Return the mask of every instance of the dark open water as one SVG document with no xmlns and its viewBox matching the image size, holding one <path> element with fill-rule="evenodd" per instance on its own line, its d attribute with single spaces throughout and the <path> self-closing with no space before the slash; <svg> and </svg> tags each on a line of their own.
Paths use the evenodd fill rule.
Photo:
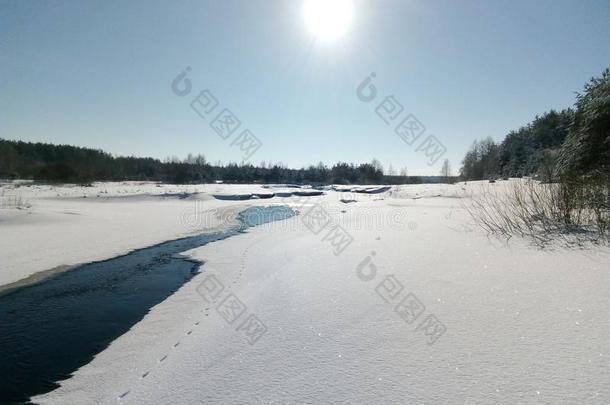
<svg viewBox="0 0 610 405">
<path fill-rule="evenodd" d="M 30 397 L 50 391 L 58 387 L 61 380 L 69 378 L 74 371 L 88 363 L 114 340 L 126 332 L 149 312 L 150 308 L 163 301 L 197 273 L 200 264 L 178 254 L 243 232 L 249 227 L 294 216 L 294 212 L 286 206 L 250 207 L 239 214 L 239 225 L 226 231 L 189 237 L 166 242 L 105 261 L 85 264 L 69 271 L 52 276 L 38 283 L 17 289 L 0 296 L 0 404 L 27 403 Z"/>
</svg>

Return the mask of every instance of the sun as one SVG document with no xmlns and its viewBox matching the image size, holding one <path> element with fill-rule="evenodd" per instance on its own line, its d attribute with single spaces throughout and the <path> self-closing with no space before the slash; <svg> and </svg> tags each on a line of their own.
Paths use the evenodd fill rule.
<svg viewBox="0 0 610 405">
<path fill-rule="evenodd" d="M 318 39 L 325 42 L 333 41 L 343 36 L 350 26 L 353 16 L 353 4 L 351 0 L 305 0 L 303 8 L 304 19 L 308 29 Z"/>
</svg>

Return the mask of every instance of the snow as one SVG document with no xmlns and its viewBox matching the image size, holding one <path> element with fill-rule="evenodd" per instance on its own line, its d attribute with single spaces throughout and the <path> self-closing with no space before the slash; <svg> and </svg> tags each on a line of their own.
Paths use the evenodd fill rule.
<svg viewBox="0 0 610 405">
<path fill-rule="evenodd" d="M 482 184 L 396 186 L 384 194 L 326 191 L 326 195 L 238 201 L 218 201 L 213 194 L 237 195 L 260 192 L 259 186 L 216 185 L 184 186 L 112 183 L 86 188 L 22 186 L 15 190 L 32 203 L 31 210 L 0 209 L 0 250 L 12 253 L 2 264 L 1 280 L 5 283 L 54 266 L 103 258 L 196 231 L 189 223 L 206 230 L 224 226 L 240 209 L 252 204 L 289 204 L 300 211 L 300 216 L 256 227 L 234 237 L 190 251 L 188 255 L 205 262 L 198 275 L 149 313 L 145 318 L 54 391 L 33 399 L 42 404 L 86 403 L 129 404 L 178 403 L 232 404 L 402 404 L 406 403 L 429 404 L 603 404 L 610 403 L 610 292 L 609 249 L 603 248 L 540 250 L 516 238 L 507 243 L 489 238 L 475 226 L 460 205 L 461 198 Z M 216 310 L 224 297 L 232 293 L 247 307 L 242 317 L 230 325 Z M 409 292 L 425 306 L 424 312 L 410 325 L 393 309 Z M 268 329 L 252 346 L 239 324 L 253 313 Z M 447 329 L 433 345 L 418 325 L 432 313 Z M 200 296 L 202 282 L 214 274 L 225 288 L 214 304 Z M 353 241 L 338 255 L 327 230 L 339 224 Z M 404 287 L 394 301 L 379 286 L 390 275 Z M 322 230 L 309 220 L 314 209 L 325 212 L 330 223 Z M 185 212 L 205 212 L 204 221 L 180 221 Z M 104 189 L 109 197 L 96 197 Z M 362 275 L 376 273 L 371 281 Z M 356 201 L 346 205 L 341 199 Z"/>
<path fill-rule="evenodd" d="M 235 207 L 248 206 L 238 201 L 225 202 L 217 201 L 211 196 L 216 193 L 238 194 L 253 190 L 252 186 L 228 185 L 200 185 L 196 186 L 164 185 L 152 183 L 128 182 L 124 183 L 95 183 L 90 187 L 76 186 L 22 185 L 16 188 L 14 184 L 0 186 L 0 194 L 7 202 L 17 197 L 32 207 L 20 209 L 0 204 L 0 251 L 4 253 L 0 268 L 0 286 L 18 281 L 39 272 L 62 266 L 70 266 L 86 262 L 106 259 L 143 247 L 203 231 L 212 231 L 228 225 L 237 212 Z M 248 205 L 261 203 L 256 201 L 249 201 Z"/>
</svg>

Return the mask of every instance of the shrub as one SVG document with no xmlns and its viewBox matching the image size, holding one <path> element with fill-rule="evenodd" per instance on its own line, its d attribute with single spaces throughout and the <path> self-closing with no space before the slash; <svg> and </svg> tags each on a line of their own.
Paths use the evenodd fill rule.
<svg viewBox="0 0 610 405">
<path fill-rule="evenodd" d="M 509 238 L 515 235 L 529 238 L 540 245 L 544 245 L 558 238 L 570 243 L 575 242 L 580 243 L 586 240 L 606 243 L 610 241 L 609 223 L 610 219 L 610 190 L 608 184 L 599 181 L 595 178 L 581 178 L 563 179 L 557 183 L 542 183 L 532 180 L 518 180 L 510 182 L 506 188 L 482 187 L 481 192 L 473 196 L 463 205 L 478 225 L 491 234 L 499 235 Z"/>
</svg>

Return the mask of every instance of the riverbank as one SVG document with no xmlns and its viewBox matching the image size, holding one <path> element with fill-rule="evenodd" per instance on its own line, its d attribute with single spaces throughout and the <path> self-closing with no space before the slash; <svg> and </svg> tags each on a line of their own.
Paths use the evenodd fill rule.
<svg viewBox="0 0 610 405">
<path fill-rule="evenodd" d="M 231 226 L 239 209 L 263 203 L 255 200 L 223 202 L 216 200 L 211 194 L 222 192 L 237 193 L 254 188 L 242 186 L 205 185 L 189 186 L 165 185 L 147 182 L 126 182 L 122 183 L 95 183 L 90 187 L 70 185 L 3 184 L 0 188 L 3 204 L 0 204 L 0 251 L 3 257 L 0 267 L 0 286 L 18 282 L 38 273 L 53 269 L 69 268 L 78 264 L 108 259 L 131 251 L 163 242 L 204 232 L 216 232 Z"/>
</svg>

